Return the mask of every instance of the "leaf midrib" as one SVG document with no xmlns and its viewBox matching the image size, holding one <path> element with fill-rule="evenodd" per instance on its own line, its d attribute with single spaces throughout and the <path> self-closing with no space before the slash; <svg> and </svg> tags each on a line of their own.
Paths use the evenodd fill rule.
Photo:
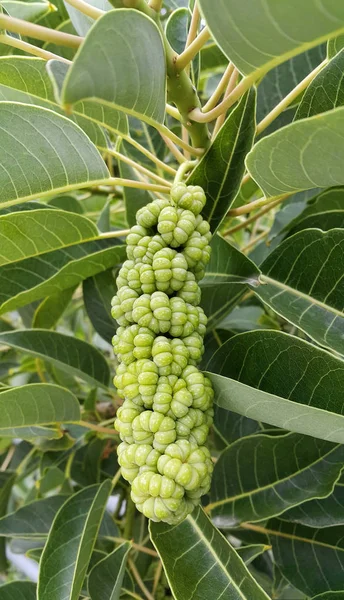
<svg viewBox="0 0 344 600">
<path fill-rule="evenodd" d="M 325 303 L 301 291 L 291 287 L 284 283 L 269 277 L 267 275 L 261 274 L 259 279 L 262 284 L 269 284 L 273 285 L 290 294 L 302 298 L 311 304 L 317 306 L 342 318 L 344 318 L 344 313 Z"/>
<path fill-rule="evenodd" d="M 207 511 L 210 511 L 219 506 L 227 504 L 232 503 L 238 500 L 261 493 L 287 481 L 303 473 L 309 469 L 312 468 L 319 463 L 324 460 L 339 448 L 341 444 L 339 444 L 334 448 L 333 448 L 328 452 L 320 457 L 309 465 L 298 471 L 296 471 L 291 475 L 285 477 L 265 486 L 244 493 L 211 503 L 207 505 Z M 263 435 L 259 435 L 260 439 L 264 437 Z M 323 496 L 319 496 L 316 498 L 323 498 Z M 334 488 L 336 482 L 334 482 L 333 487 Z M 338 476 L 340 476 L 340 472 Z"/>
</svg>

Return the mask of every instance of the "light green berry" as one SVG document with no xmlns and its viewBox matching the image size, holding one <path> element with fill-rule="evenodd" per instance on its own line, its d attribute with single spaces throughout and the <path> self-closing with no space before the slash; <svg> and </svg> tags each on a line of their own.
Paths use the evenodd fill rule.
<svg viewBox="0 0 344 600">
<path fill-rule="evenodd" d="M 206 198 L 205 194 L 203 190 L 200 186 L 187 186 L 183 183 L 177 183 L 172 187 L 171 192 L 171 198 L 179 207 L 193 211 L 194 215 L 198 215 L 203 209 L 206 203 Z"/>
</svg>

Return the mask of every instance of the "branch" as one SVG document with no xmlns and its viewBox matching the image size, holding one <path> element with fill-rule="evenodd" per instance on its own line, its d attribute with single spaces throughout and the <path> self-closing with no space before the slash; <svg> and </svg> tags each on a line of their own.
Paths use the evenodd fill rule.
<svg viewBox="0 0 344 600">
<path fill-rule="evenodd" d="M 257 71 L 255 73 L 242 79 L 233 92 L 225 99 L 213 109 L 204 114 L 201 109 L 197 108 L 189 112 L 189 119 L 198 123 L 208 123 L 214 120 L 227 111 L 254 83 L 257 76 Z"/>
<path fill-rule="evenodd" d="M 128 135 L 121 134 L 124 140 L 129 143 L 145 156 L 153 162 L 159 167 L 172 175 L 176 175 L 176 170 L 171 166 L 166 164 L 162 161 L 146 148 L 139 143 Z"/>
<path fill-rule="evenodd" d="M 172 186 L 171 182 L 168 181 L 162 178 L 155 173 L 144 167 L 135 161 L 113 149 L 105 148 L 98 146 L 98 149 L 102 151 L 102 152 L 106 152 L 118 160 L 130 165 L 133 168 L 141 172 L 151 179 L 153 179 L 159 183 L 164 186 Z"/>
<path fill-rule="evenodd" d="M 277 197 L 267 198 L 264 197 L 251 202 L 238 208 L 229 210 L 227 214 L 229 216 L 237 216 L 250 213 L 250 212 L 263 206 L 269 206 L 276 205 L 286 199 L 292 195 L 292 193 L 288 193 Z"/>
<path fill-rule="evenodd" d="M 186 68 L 189 63 L 191 63 L 194 58 L 209 39 L 211 36 L 208 27 L 204 27 L 204 28 L 201 32 L 191 44 L 182 52 L 175 61 L 175 67 L 177 71 L 181 71 Z"/>
<path fill-rule="evenodd" d="M 120 186 L 132 188 L 143 189 L 155 192 L 170 193 L 170 186 L 166 186 L 158 185 L 152 183 L 135 181 L 127 179 L 117 178 L 110 178 L 103 181 L 102 184 L 107 185 Z"/>
<path fill-rule="evenodd" d="M 234 69 L 234 65 L 231 63 L 229 63 L 217 87 L 207 102 L 203 107 L 203 112 L 207 112 L 214 108 L 220 99 L 222 94 L 223 94 L 227 87 Z"/>
<path fill-rule="evenodd" d="M 305 90 L 312 81 L 318 74 L 328 63 L 328 59 L 326 59 L 320 64 L 306 77 L 269 113 L 258 125 L 256 131 L 257 136 L 264 131 L 296 98 Z"/>
<path fill-rule="evenodd" d="M 242 229 L 246 229 L 248 225 L 258 220 L 276 206 L 280 204 L 282 200 L 279 198 L 273 202 L 272 202 L 255 214 L 241 222 L 229 229 L 224 232 L 223 235 L 225 237 L 229 235 L 233 234 Z"/>
<path fill-rule="evenodd" d="M 166 145 L 179 163 L 183 164 L 186 160 L 186 159 L 173 142 L 168 137 L 161 133 L 162 134 L 160 134 Z"/>
<path fill-rule="evenodd" d="M 186 42 L 185 49 L 188 48 L 197 36 L 197 33 L 200 20 L 200 13 L 198 5 L 198 0 L 195 0 L 190 26 Z"/>
<path fill-rule="evenodd" d="M 33 45 L 17 38 L 12 37 L 4 34 L 0 36 L 0 42 L 9 46 L 16 48 L 43 59 L 48 61 L 54 59 L 62 61 L 68 64 L 71 64 L 71 61 L 53 53 Z"/>
<path fill-rule="evenodd" d="M 106 11 L 104 11 L 93 6 L 92 6 L 83 0 L 66 0 L 67 3 L 77 9 L 78 11 L 95 20 L 104 15 Z"/>
<path fill-rule="evenodd" d="M 2 14 L 0 14 L 0 29 L 4 29 L 12 32 L 17 33 L 43 41 L 51 42 L 73 48 L 78 48 L 83 41 L 83 38 L 75 35 L 61 32 L 19 19 Z"/>
<path fill-rule="evenodd" d="M 147 588 L 144 583 L 134 563 L 131 558 L 128 558 L 128 565 L 135 579 L 137 584 L 147 599 L 148 600 L 154 600 L 153 596 L 152 596 Z"/>
<path fill-rule="evenodd" d="M 238 70 L 234 68 L 231 75 L 224 97 L 224 101 L 235 89 L 237 84 Z M 225 112 L 219 116 L 216 120 L 213 131 L 212 135 L 212 139 L 214 139 L 222 126 L 226 119 L 226 112 Z"/>
</svg>

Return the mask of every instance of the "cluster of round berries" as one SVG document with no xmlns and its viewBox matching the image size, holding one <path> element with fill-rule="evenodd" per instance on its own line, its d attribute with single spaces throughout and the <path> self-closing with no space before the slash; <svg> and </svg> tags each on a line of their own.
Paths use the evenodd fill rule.
<svg viewBox="0 0 344 600">
<path fill-rule="evenodd" d="M 138 509 L 150 519 L 175 524 L 181 522 L 199 502 L 200 497 L 208 491 L 213 467 L 210 454 L 205 445 L 213 416 L 213 390 L 209 381 L 196 366 L 204 353 L 203 339 L 206 330 L 207 318 L 199 305 L 201 293 L 198 282 L 203 276 L 210 257 L 210 226 L 200 215 L 206 200 L 202 188 L 178 183 L 173 186 L 170 199 L 158 199 L 137 211 L 137 222 L 127 237 L 127 257 L 117 277 L 118 291 L 112 302 L 112 314 L 120 326 L 112 342 L 119 364 L 114 382 L 120 396 L 126 399 L 118 411 L 115 424 L 122 441 L 118 448 L 118 458 L 124 478 L 132 484 L 131 496 Z"/>
</svg>

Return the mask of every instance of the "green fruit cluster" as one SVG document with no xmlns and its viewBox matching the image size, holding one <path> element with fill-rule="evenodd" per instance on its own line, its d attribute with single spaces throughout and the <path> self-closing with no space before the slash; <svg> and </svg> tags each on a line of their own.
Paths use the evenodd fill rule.
<svg viewBox="0 0 344 600">
<path fill-rule="evenodd" d="M 201 496 L 209 490 L 213 466 L 210 454 L 205 445 L 213 416 L 213 390 L 210 382 L 197 367 L 204 351 L 203 340 L 208 319 L 199 305 L 201 294 L 198 282 L 203 276 L 210 257 L 210 226 L 200 215 L 206 200 L 203 188 L 178 183 L 173 186 L 170 199 L 158 199 L 137 211 L 137 222 L 127 237 L 127 257 L 117 277 L 118 291 L 112 302 L 112 314 L 120 326 L 112 342 L 119 362 L 114 383 L 124 402 L 118 411 L 115 424 L 122 441 L 118 448 L 118 457 L 123 477 L 132 485 L 131 496 L 139 511 L 152 520 L 176 524 L 182 521 L 199 502 Z"/>
</svg>

